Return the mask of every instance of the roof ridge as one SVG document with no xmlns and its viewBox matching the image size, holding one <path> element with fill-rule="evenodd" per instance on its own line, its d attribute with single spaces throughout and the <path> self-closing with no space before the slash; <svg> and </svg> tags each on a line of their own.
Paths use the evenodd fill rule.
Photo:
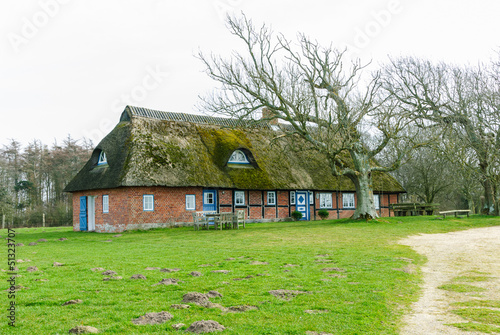
<svg viewBox="0 0 500 335">
<path fill-rule="evenodd" d="M 174 112 L 161 111 L 147 108 L 127 105 L 126 109 L 128 109 L 132 115 L 141 117 L 150 118 L 167 121 L 178 121 L 202 124 L 210 124 L 230 127 L 243 126 L 250 126 L 264 128 L 269 128 L 269 125 L 264 123 L 258 123 L 254 121 L 230 118 L 210 116 L 203 115 Z"/>
</svg>

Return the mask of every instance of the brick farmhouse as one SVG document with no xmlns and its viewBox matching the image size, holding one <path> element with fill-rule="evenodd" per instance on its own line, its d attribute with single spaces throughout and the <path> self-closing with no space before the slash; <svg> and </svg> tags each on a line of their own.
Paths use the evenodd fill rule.
<svg viewBox="0 0 500 335">
<path fill-rule="evenodd" d="M 302 212 L 304 220 L 320 219 L 317 213 L 320 209 L 327 209 L 331 219 L 351 217 L 357 202 L 354 186 L 348 178 L 333 176 L 326 157 L 309 148 L 300 139 L 281 136 L 284 124 L 243 121 L 233 119 L 158 111 L 142 108 L 127 106 L 121 116 L 119 123 L 97 146 L 86 164 L 64 190 L 73 194 L 73 226 L 75 231 L 118 232 L 126 230 L 191 224 L 193 211 L 208 211 L 228 212 L 245 209 L 247 222 L 273 221 L 288 220 L 295 209 Z M 389 204 L 398 202 L 398 195 L 404 191 L 400 184 L 388 174 L 378 173 L 373 175 L 374 200 L 381 216 L 392 216 Z"/>
</svg>

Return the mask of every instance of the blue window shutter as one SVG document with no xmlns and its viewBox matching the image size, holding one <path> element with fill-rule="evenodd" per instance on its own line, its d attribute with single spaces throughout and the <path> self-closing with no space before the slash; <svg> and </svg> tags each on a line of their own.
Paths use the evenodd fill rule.
<svg viewBox="0 0 500 335">
<path fill-rule="evenodd" d="M 85 196 L 81 196 L 80 199 L 80 212 L 79 216 L 80 226 L 80 231 L 86 231 L 87 229 L 87 197 Z"/>
</svg>

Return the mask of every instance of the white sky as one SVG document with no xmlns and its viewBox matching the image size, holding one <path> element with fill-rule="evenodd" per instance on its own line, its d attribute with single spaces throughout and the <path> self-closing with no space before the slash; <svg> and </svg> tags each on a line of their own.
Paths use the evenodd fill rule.
<svg viewBox="0 0 500 335">
<path fill-rule="evenodd" d="M 36 138 L 49 145 L 62 140 L 69 134 L 74 138 L 89 137 L 95 144 L 115 126 L 126 104 L 162 110 L 194 113 L 198 97 L 210 91 L 216 85 L 206 75 L 199 60 L 194 57 L 198 50 L 226 55 L 242 45 L 226 31 L 223 18 L 226 12 L 237 13 L 243 12 L 257 23 L 270 23 L 274 29 L 293 39 L 297 32 L 303 32 L 325 44 L 332 43 L 338 47 L 350 46 L 354 54 L 366 61 L 384 62 L 388 56 L 412 55 L 463 64 L 489 61 L 500 48 L 500 0 L 326 0 L 322 1 L 224 0 L 31 0 L 16 1 L 0 2 L 0 123 L 0 147 L 13 138 L 25 144 Z"/>
</svg>

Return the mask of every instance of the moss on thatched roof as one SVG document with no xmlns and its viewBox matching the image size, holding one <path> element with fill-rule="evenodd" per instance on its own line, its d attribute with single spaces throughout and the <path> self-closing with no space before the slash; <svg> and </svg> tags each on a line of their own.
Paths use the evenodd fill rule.
<svg viewBox="0 0 500 335">
<path fill-rule="evenodd" d="M 127 107 L 121 117 L 121 121 L 112 132 L 101 141 L 94 152 L 93 157 L 103 150 L 107 154 L 108 165 L 98 167 L 96 159 L 91 159 L 71 182 L 65 187 L 68 192 L 92 189 L 114 188 L 124 186 L 169 186 L 173 187 L 194 186 L 216 188 L 225 188 L 265 190 L 289 190 L 300 189 L 334 191 L 354 191 L 354 186 L 348 178 L 333 177 L 328 162 L 324 156 L 312 150 L 294 150 L 289 139 L 274 140 L 279 133 L 267 126 L 252 127 L 248 124 L 241 127 L 235 127 L 230 119 L 202 117 L 197 118 L 188 114 L 159 112 L 131 107 Z M 374 174 L 374 190 L 380 192 L 405 192 L 399 184 L 390 174 Z M 247 165 L 227 164 L 231 154 L 238 149 L 244 151 L 251 162 Z"/>
</svg>

